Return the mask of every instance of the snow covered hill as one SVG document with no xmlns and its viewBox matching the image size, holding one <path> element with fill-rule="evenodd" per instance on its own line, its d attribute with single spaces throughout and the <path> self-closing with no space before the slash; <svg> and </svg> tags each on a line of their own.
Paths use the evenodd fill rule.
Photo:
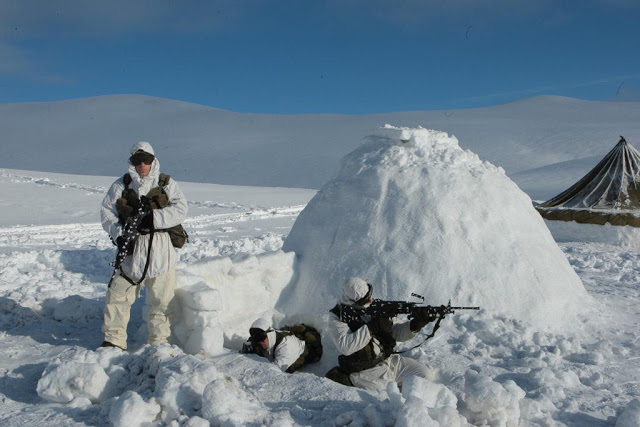
<svg viewBox="0 0 640 427">
<path fill-rule="evenodd" d="M 533 198 L 550 198 L 580 177 L 614 146 L 621 134 L 632 144 L 640 145 L 640 103 L 593 102 L 554 96 L 543 96 L 487 108 L 439 111 L 421 111 L 358 116 L 325 114 L 292 116 L 238 113 L 172 100 L 134 95 L 117 95 L 46 103 L 0 104 L 0 127 L 3 131 L 3 155 L 0 161 L 0 168 L 111 176 L 121 169 L 128 149 L 134 141 L 149 140 L 154 145 L 167 171 L 182 181 L 243 185 L 319 188 L 335 171 L 339 159 L 355 148 L 363 138 L 385 123 L 442 130 L 457 137 L 463 148 L 470 149 L 483 159 L 503 168 Z M 527 179 L 521 183 L 517 174 L 558 163 L 577 161 L 568 173 L 550 189 L 545 180 Z"/>
</svg>

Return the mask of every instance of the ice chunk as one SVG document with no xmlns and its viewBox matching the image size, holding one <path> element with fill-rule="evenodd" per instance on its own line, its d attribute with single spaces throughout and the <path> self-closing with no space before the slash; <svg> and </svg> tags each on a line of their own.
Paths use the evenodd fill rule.
<svg viewBox="0 0 640 427">
<path fill-rule="evenodd" d="M 71 402 L 74 398 L 81 397 L 87 398 L 94 403 L 100 402 L 103 398 L 103 393 L 106 387 L 109 378 L 102 367 L 96 363 L 85 363 L 73 361 L 61 362 L 60 361 L 49 363 L 37 385 L 37 394 L 44 399 L 54 402 L 65 403 Z"/>
</svg>

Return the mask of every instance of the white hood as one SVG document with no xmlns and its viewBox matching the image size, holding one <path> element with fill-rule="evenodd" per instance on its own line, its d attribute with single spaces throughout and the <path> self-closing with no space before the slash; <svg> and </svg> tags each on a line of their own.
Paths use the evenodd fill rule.
<svg viewBox="0 0 640 427">
<path fill-rule="evenodd" d="M 356 302 L 365 297 L 368 292 L 369 288 L 367 282 L 361 278 L 355 277 L 349 277 L 344 283 L 342 289 L 342 295 L 340 300 L 341 304 L 352 305 Z"/>
<path fill-rule="evenodd" d="M 155 153 L 150 143 L 146 141 L 139 141 L 133 145 L 130 151 L 131 156 L 137 152 L 137 151 L 141 150 L 145 152 L 150 154 L 155 155 Z"/>
<path fill-rule="evenodd" d="M 160 171 L 159 159 L 155 158 L 152 164 L 151 169 L 148 175 L 142 179 L 138 174 L 135 168 L 128 159 L 127 161 L 128 171 L 134 183 L 136 183 L 131 187 L 141 194 L 146 194 L 152 187 L 159 177 Z M 155 156 L 154 150 L 150 143 L 146 141 L 139 141 L 132 146 L 130 150 L 130 156 L 141 150 Z"/>
</svg>

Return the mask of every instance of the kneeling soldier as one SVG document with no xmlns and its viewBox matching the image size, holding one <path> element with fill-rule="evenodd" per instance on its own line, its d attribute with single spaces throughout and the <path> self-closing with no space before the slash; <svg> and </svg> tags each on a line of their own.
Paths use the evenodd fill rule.
<svg viewBox="0 0 640 427">
<path fill-rule="evenodd" d="M 326 376 L 331 379 L 346 385 L 369 389 L 384 389 L 389 382 L 394 381 L 401 386 L 403 379 L 411 375 L 427 378 L 432 376 L 432 369 L 421 362 L 393 353 L 397 341 L 406 341 L 414 337 L 419 330 L 432 320 L 428 317 L 419 316 L 409 321 L 402 322 L 384 317 L 370 318 L 361 318 L 348 323 L 342 316 L 343 306 L 353 306 L 357 308 L 365 308 L 373 302 L 373 287 L 361 278 L 351 277 L 343 285 L 341 301 L 332 309 L 328 324 L 328 332 L 333 342 L 340 353 L 338 366 L 330 370 Z"/>
</svg>

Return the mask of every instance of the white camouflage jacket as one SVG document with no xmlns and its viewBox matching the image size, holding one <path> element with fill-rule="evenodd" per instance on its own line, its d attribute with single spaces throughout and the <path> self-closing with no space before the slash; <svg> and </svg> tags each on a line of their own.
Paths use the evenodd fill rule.
<svg viewBox="0 0 640 427">
<path fill-rule="evenodd" d="M 341 321 L 337 315 L 330 313 L 328 318 L 327 331 L 338 351 L 343 355 L 350 355 L 364 348 L 372 339 L 368 326 L 363 326 L 355 331 L 351 331 L 347 323 Z M 409 321 L 403 322 L 397 322 L 394 318 L 394 323 L 392 327 L 392 335 L 397 341 L 401 342 L 409 340 L 415 336 L 415 332 L 411 331 Z M 373 338 L 375 355 L 381 354 L 382 348 L 378 340 Z"/>
<path fill-rule="evenodd" d="M 175 180 L 172 177 L 164 188 L 170 203 L 166 208 L 153 210 L 153 223 L 155 229 L 165 229 L 183 223 L 187 216 L 187 201 Z M 154 233 L 150 257 L 151 261 L 145 278 L 154 278 L 162 275 L 174 268 L 178 260 L 178 255 L 171 243 L 168 233 L 164 232 Z M 121 177 L 112 184 L 102 202 L 101 211 L 102 226 L 109 234 L 114 241 L 121 235 L 122 229 L 116 208 L 116 200 L 120 198 L 125 187 Z M 142 276 L 147 257 L 150 235 L 142 235 L 137 238 L 133 254 L 125 259 L 122 264 L 122 271 L 133 280 L 139 280 Z M 157 157 L 153 162 L 149 175 L 145 177 L 140 177 L 133 166 L 128 161 L 128 169 L 133 182 L 128 186 L 139 194 L 146 195 L 152 188 L 157 187 L 160 173 L 160 166 Z M 148 142 L 139 142 L 131 149 L 131 155 L 140 149 L 154 155 L 153 149 Z"/>
<path fill-rule="evenodd" d="M 277 346 L 275 346 L 276 340 L 276 331 L 268 331 L 267 334 L 269 345 L 267 352 L 269 360 L 275 364 L 284 372 L 297 360 L 304 351 L 305 347 L 305 342 L 292 335 L 285 336 Z"/>
</svg>

